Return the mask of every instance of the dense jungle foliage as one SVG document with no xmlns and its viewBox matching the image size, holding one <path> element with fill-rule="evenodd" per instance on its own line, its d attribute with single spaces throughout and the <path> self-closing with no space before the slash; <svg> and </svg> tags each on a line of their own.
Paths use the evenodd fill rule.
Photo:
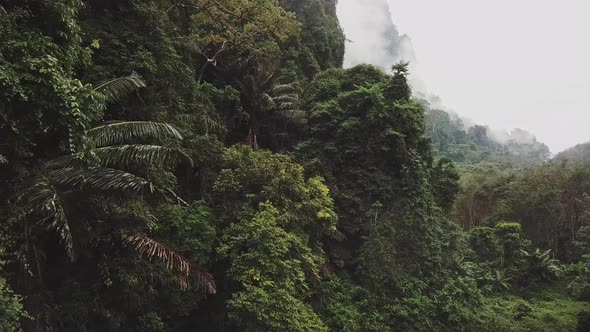
<svg viewBox="0 0 590 332">
<path fill-rule="evenodd" d="M 549 149 L 525 132 L 515 131 L 501 144 L 482 126 L 465 127 L 456 116 L 433 108 L 411 94 L 406 63 L 393 64 L 390 74 L 368 65 L 342 69 L 345 39 L 336 16 L 336 0 L 0 0 L 0 331 L 588 331 L 590 327 L 590 164 L 548 161 Z"/>
<path fill-rule="evenodd" d="M 475 124 L 467 126 L 467 121 L 453 113 L 429 107 L 428 102 L 422 101 L 429 109 L 426 114 L 427 127 L 426 132 L 427 136 L 431 138 L 433 150 L 439 155 L 452 159 L 462 170 L 473 170 L 472 166 L 484 162 L 490 162 L 503 169 L 520 169 L 524 167 L 538 165 L 548 160 L 551 155 L 548 147 L 539 141 L 530 133 L 521 129 L 515 129 L 510 132 L 495 131 L 489 127 Z"/>
</svg>

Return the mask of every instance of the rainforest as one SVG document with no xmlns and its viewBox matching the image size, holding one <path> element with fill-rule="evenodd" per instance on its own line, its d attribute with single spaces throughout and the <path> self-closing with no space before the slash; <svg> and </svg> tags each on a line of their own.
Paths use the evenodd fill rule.
<svg viewBox="0 0 590 332">
<path fill-rule="evenodd" d="M 548 147 L 526 131 L 516 130 L 500 142 L 486 125 L 468 125 L 460 116 L 439 108 L 412 89 L 408 62 L 390 63 L 386 71 L 369 63 L 343 68 L 346 39 L 338 19 L 335 0 L 0 0 L 0 331 L 556 331 L 590 331 L 590 148 L 583 144 L 552 157 Z"/>
</svg>

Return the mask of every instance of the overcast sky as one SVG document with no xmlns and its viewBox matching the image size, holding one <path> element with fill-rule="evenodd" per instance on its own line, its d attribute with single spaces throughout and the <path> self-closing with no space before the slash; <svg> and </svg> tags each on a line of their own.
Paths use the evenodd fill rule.
<svg viewBox="0 0 590 332">
<path fill-rule="evenodd" d="M 590 141 L 590 24 L 590 2 L 583 0 L 496 0 L 492 1 L 452 0 L 339 0 L 339 16 L 345 33 L 352 42 L 347 49 L 347 65 L 352 63 L 351 59 L 367 58 L 367 62 L 376 62 L 375 55 L 379 54 L 376 25 L 384 19 L 383 4 L 389 2 L 391 16 L 400 34 L 409 35 L 415 56 L 413 67 L 414 75 L 422 81 L 424 89 L 441 97 L 445 106 L 477 123 L 485 124 L 497 129 L 521 128 L 531 132 L 550 147 L 553 153 L 582 142 Z M 404 50 L 403 55 L 413 50 Z"/>
</svg>

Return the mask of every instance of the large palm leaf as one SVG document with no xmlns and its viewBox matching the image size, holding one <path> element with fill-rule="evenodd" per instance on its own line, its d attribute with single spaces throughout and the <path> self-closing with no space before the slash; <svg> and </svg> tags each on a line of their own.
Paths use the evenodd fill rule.
<svg viewBox="0 0 590 332">
<path fill-rule="evenodd" d="M 89 151 L 96 157 L 83 160 L 73 155 L 68 155 L 51 160 L 47 164 L 48 167 L 53 169 L 60 168 L 79 168 L 87 166 L 115 168 L 125 168 L 134 164 L 143 164 L 147 165 L 161 163 L 165 165 L 172 165 L 178 161 L 182 160 L 192 167 L 193 163 L 192 159 L 186 153 L 179 149 L 155 145 L 134 144 L 132 145 L 124 145 L 110 146 L 92 149 Z"/>
<path fill-rule="evenodd" d="M 115 191 L 130 192 L 128 191 L 141 192 L 147 191 L 154 192 L 155 186 L 150 182 L 143 178 L 127 172 L 115 169 L 99 167 L 90 167 L 86 169 L 74 168 L 63 168 L 51 171 L 50 175 L 53 181 L 58 185 L 66 188 L 70 190 L 86 190 Z"/>
<path fill-rule="evenodd" d="M 122 122 L 116 122 L 110 123 L 93 128 L 86 132 L 95 147 L 102 147 L 123 144 L 129 144 L 136 143 L 138 140 L 151 138 L 160 140 L 168 138 L 182 140 L 182 136 L 175 127 L 167 123 L 146 121 L 126 121 Z"/>
<path fill-rule="evenodd" d="M 198 123 L 204 130 L 207 134 L 213 132 L 224 132 L 226 128 L 223 123 L 212 116 L 208 114 L 198 112 L 196 113 L 192 113 L 188 114 L 186 113 L 177 115 L 176 118 L 179 121 L 186 123 L 191 123 L 195 124 Z"/>
<path fill-rule="evenodd" d="M 306 119 L 307 114 L 305 111 L 297 109 L 279 109 L 276 113 L 276 114 L 285 119 L 286 119 L 291 122 L 294 123 L 302 125 L 306 123 L 307 123 L 307 117 Z"/>
<path fill-rule="evenodd" d="M 73 241 L 69 222 L 62 203 L 62 198 L 61 194 L 49 177 L 44 175 L 33 178 L 19 197 L 19 199 L 24 205 L 28 214 L 39 217 L 37 223 L 56 232 L 64 246 L 70 258 L 74 260 Z"/>
<path fill-rule="evenodd" d="M 295 88 L 293 84 L 278 84 L 274 86 L 273 86 L 271 90 L 272 94 L 277 96 L 289 94 L 293 94 L 295 92 Z"/>
<path fill-rule="evenodd" d="M 87 169 L 73 168 L 61 168 L 50 170 L 45 174 L 34 178 L 27 183 L 27 188 L 20 193 L 19 200 L 23 202 L 29 215 L 38 217 L 37 223 L 56 232 L 64 246 L 70 258 L 74 259 L 73 242 L 68 215 L 64 206 L 64 196 L 68 193 L 78 193 L 84 190 L 104 191 L 135 192 L 139 193 L 144 191 L 153 192 L 155 186 L 146 180 L 129 173 L 113 169 L 91 167 Z"/>
<path fill-rule="evenodd" d="M 273 87 L 271 91 L 273 102 L 275 106 L 273 110 L 276 115 L 288 121 L 298 124 L 306 124 L 306 117 L 307 113 L 300 109 L 301 105 L 299 97 L 295 92 L 295 87 L 291 84 L 280 84 Z"/>
<path fill-rule="evenodd" d="M 137 73 L 133 72 L 131 75 L 108 80 L 100 83 L 93 87 L 98 94 L 98 98 L 101 102 L 101 107 L 104 108 L 109 104 L 117 101 L 128 95 L 128 94 L 146 86 L 145 82 L 143 80 Z"/>
<path fill-rule="evenodd" d="M 104 167 L 124 167 L 127 165 L 135 163 L 150 164 L 155 164 L 160 162 L 168 165 L 181 159 L 187 162 L 192 167 L 193 163 L 190 157 L 179 149 L 166 147 L 157 145 L 137 145 L 125 145 L 105 147 L 94 149 L 93 151 L 101 162 Z"/>
<path fill-rule="evenodd" d="M 91 145 L 90 154 L 94 157 L 82 159 L 82 154 L 65 156 L 46 163 L 45 173 L 32 179 L 25 190 L 21 192 L 20 198 L 27 208 L 28 213 L 39 217 L 38 223 L 56 231 L 65 246 L 70 258 L 74 259 L 73 241 L 66 206 L 73 206 L 64 203 L 64 198 L 81 197 L 92 198 L 93 192 L 118 193 L 152 193 L 156 191 L 176 198 L 178 202 L 188 205 L 169 188 L 159 188 L 144 178 L 115 168 L 125 169 L 131 164 L 151 164 L 160 163 L 169 164 L 181 158 L 186 159 L 192 166 L 192 160 L 180 150 L 158 145 L 135 144 L 139 141 L 154 140 L 182 140 L 182 135 L 170 124 L 147 121 L 127 121 L 103 124 L 86 132 Z M 137 236 L 127 239 L 141 255 L 152 257 L 156 256 L 170 268 L 178 269 L 181 273 L 179 280 L 182 288 L 188 287 L 191 281 L 201 288 L 211 293 L 215 293 L 215 285 L 211 274 L 159 242 L 144 236 Z M 146 85 L 135 72 L 132 76 L 110 80 L 94 87 L 103 108 L 108 103 L 118 100 L 127 94 Z M 142 212 L 138 217 L 150 228 L 155 222 L 155 217 L 149 213 Z M 130 211 L 122 207 L 126 212 Z"/>
<path fill-rule="evenodd" d="M 274 75 L 266 73 L 259 67 L 255 73 L 249 73 L 236 82 L 238 88 L 241 92 L 242 99 L 246 105 L 245 108 L 249 112 L 248 135 L 245 140 L 256 149 L 258 146 L 258 141 L 257 137 L 261 128 L 270 126 L 274 123 L 272 119 L 293 123 L 299 125 L 306 123 L 306 113 L 300 109 L 301 104 L 295 88 L 294 84 L 278 84 L 274 85 Z M 276 132 L 272 135 L 286 135 L 285 132 Z M 274 132 L 276 128 L 271 128 L 270 132 Z"/>
</svg>

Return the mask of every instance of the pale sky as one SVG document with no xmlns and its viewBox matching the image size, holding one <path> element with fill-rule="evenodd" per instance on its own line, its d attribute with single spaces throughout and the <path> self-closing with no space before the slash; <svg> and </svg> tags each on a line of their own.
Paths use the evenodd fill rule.
<svg viewBox="0 0 590 332">
<path fill-rule="evenodd" d="M 587 127 L 590 117 L 590 0 L 496 0 L 492 1 L 472 0 L 339 0 L 339 15 L 345 34 L 355 44 L 347 49 L 348 64 L 352 56 L 374 62 L 379 40 L 366 36 L 383 17 L 375 20 L 375 8 L 384 1 L 389 3 L 394 23 L 401 34 L 409 35 L 415 53 L 413 71 L 428 91 L 441 97 L 445 106 L 463 116 L 496 129 L 522 128 L 533 133 L 555 153 L 579 143 L 590 141 L 590 131 Z"/>
</svg>

